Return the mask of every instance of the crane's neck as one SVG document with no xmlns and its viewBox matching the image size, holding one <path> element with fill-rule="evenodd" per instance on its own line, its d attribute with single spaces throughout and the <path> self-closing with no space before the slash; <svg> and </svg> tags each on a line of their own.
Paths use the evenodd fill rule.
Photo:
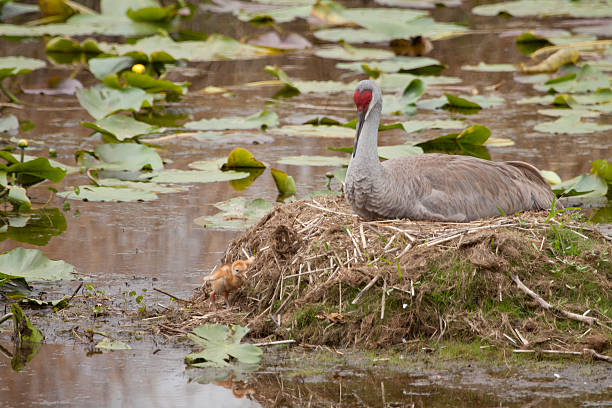
<svg viewBox="0 0 612 408">
<path fill-rule="evenodd" d="M 350 160 L 370 166 L 380 166 L 377 150 L 378 138 L 378 130 L 382 106 L 380 102 L 379 102 L 372 106 L 370 112 L 364 119 L 357 143 L 354 147 L 354 155 Z"/>
</svg>

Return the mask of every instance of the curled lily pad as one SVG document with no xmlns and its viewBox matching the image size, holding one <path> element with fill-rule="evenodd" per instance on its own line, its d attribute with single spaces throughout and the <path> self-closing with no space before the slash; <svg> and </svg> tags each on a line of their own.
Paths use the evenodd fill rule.
<svg viewBox="0 0 612 408">
<path fill-rule="evenodd" d="M 553 192 L 559 196 L 578 196 L 576 195 L 592 197 L 606 196 L 608 189 L 608 185 L 605 179 L 597 175 L 591 174 L 585 174 L 552 186 Z"/>
<path fill-rule="evenodd" d="M 261 162 L 255 159 L 253 155 L 247 150 L 243 148 L 238 147 L 231 151 L 228 157 L 226 162 L 222 165 L 221 170 L 233 169 L 242 168 L 265 168 L 266 166 Z"/>
<path fill-rule="evenodd" d="M 314 137 L 329 138 L 353 138 L 355 135 L 355 130 L 342 126 L 324 126 L 320 125 L 318 126 L 312 125 L 287 125 L 276 129 L 272 129 L 270 133 L 286 136 Z"/>
<path fill-rule="evenodd" d="M 108 116 L 95 122 L 81 122 L 82 125 L 104 134 L 111 135 L 119 141 L 136 137 L 137 136 L 154 132 L 160 129 L 156 126 L 153 126 L 143 122 L 138 121 L 129 116 L 118 114 L 113 114 L 115 115 Z"/>
<path fill-rule="evenodd" d="M 296 187 L 295 182 L 292 176 L 290 176 L 281 170 L 275 168 L 271 168 L 271 172 L 280 196 L 287 197 L 296 194 Z"/>
<path fill-rule="evenodd" d="M 240 129 L 263 129 L 277 127 L 279 122 L 277 114 L 274 112 L 265 110 L 247 117 L 230 117 L 215 119 L 203 119 L 199 121 L 195 121 L 189 122 L 184 125 L 186 128 L 200 130 L 217 130 Z"/>
<path fill-rule="evenodd" d="M 468 109 L 483 109 L 479 104 L 457 96 L 448 93 L 444 93 L 445 97 L 447 98 L 447 102 L 450 106 L 459 108 Z"/>
<path fill-rule="evenodd" d="M 114 112 L 122 110 L 131 110 L 138 111 L 142 106 L 153 106 L 153 95 L 147 93 L 143 90 L 138 88 L 112 89 L 100 84 L 90 87 L 77 90 L 77 97 L 80 103 L 89 113 L 93 117 L 98 120 Z"/>
<path fill-rule="evenodd" d="M 11 76 L 25 74 L 37 69 L 45 67 L 47 65 L 44 61 L 37 59 L 18 56 L 13 56 L 9 57 L 0 57 L 0 80 L 6 77 Z"/>
<path fill-rule="evenodd" d="M 415 144 L 415 146 L 421 147 L 425 153 L 438 152 L 465 154 L 486 159 L 490 159 L 488 151 L 484 144 L 489 138 L 491 133 L 489 129 L 481 125 L 474 125 L 465 129 L 459 133 L 452 133 L 445 135 L 423 142 Z"/>
<path fill-rule="evenodd" d="M 207 228 L 241 230 L 245 229 L 256 222 L 272 208 L 272 204 L 262 199 L 256 199 L 250 202 L 244 197 L 236 197 L 213 205 L 222 211 L 212 216 L 200 217 L 194 220 L 195 223 Z"/>
</svg>

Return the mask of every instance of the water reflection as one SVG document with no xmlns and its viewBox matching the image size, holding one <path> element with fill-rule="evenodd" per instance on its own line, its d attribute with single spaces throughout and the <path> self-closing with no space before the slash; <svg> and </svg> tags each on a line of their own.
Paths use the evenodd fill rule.
<svg viewBox="0 0 612 408">
<path fill-rule="evenodd" d="M 16 242 L 26 243 L 38 246 L 44 246 L 50 241 L 51 237 L 60 235 L 66 230 L 67 226 L 64 214 L 57 208 L 46 208 L 29 211 L 14 212 L 0 211 L 0 242 L 5 240 L 10 239 Z"/>
</svg>

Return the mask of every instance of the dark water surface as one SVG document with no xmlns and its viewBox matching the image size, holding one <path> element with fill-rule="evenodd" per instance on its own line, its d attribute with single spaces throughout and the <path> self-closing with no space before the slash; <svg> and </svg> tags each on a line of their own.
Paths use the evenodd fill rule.
<svg viewBox="0 0 612 408">
<path fill-rule="evenodd" d="M 449 369 L 409 369 L 399 372 L 379 367 L 359 369 L 346 362 L 330 366 L 314 362 L 300 373 L 295 372 L 296 355 L 268 357 L 260 373 L 248 379 L 250 399 L 224 384 L 197 384 L 198 370 L 186 370 L 182 360 L 189 349 L 186 344 L 133 339 L 132 350 L 87 356 L 87 349 L 64 327 L 51 318 L 46 344 L 22 372 L 14 372 L 5 351 L 13 349 L 8 334 L 1 334 L 0 343 L 5 350 L 0 357 L 0 407 L 69 406 L 134 407 L 200 406 L 209 407 L 312 406 L 520 407 L 612 406 L 612 370 L 600 365 L 529 371 L 491 370 L 453 361 Z M 276 189 L 267 169 L 248 189 L 239 193 L 226 182 L 194 185 L 186 192 L 160 195 L 157 201 L 145 203 L 99 203 L 70 201 L 70 210 L 64 213 L 67 229 L 42 248 L 9 240 L 0 242 L 0 253 L 17 247 L 40 248 L 48 258 L 63 260 L 75 266 L 86 283 L 104 291 L 110 297 L 144 289 L 146 304 L 169 303 L 168 298 L 151 290 L 154 286 L 188 299 L 205 274 L 211 270 L 236 232 L 206 230 L 193 223 L 195 218 L 217 212 L 211 204 L 242 195 L 275 201 Z M 346 120 L 355 118 L 350 94 L 306 95 L 281 104 L 269 100 L 279 87 L 238 87 L 248 82 L 272 79 L 262 68 L 276 63 L 293 78 L 346 81 L 365 77 L 334 69 L 335 61 L 314 57 L 309 50 L 255 60 L 197 63 L 170 73 L 169 79 L 191 81 L 189 94 L 167 109 L 193 119 L 251 114 L 268 107 L 278 113 L 282 124 L 298 124 L 318 115 Z M 564 26 L 564 20 L 481 18 L 470 15 L 471 1 L 458 8 L 433 10 L 432 14 L 438 21 L 454 21 L 468 24 L 479 33 L 436 42 L 431 56 L 448 66 L 443 75 L 460 77 L 464 81 L 454 87 L 462 94 L 504 81 L 498 92 L 508 101 L 540 94 L 529 85 L 513 81 L 513 73 L 489 73 L 461 71 L 462 64 L 513 63 L 524 61 L 511 36 L 499 37 L 502 31 Z M 564 180 L 590 170 L 590 160 L 612 157 L 612 138 L 608 132 L 571 136 L 535 132 L 532 127 L 544 118 L 531 106 L 508 103 L 470 116 L 469 121 L 490 127 L 494 136 L 513 139 L 515 146 L 489 149 L 493 160 L 525 160 L 541 169 L 555 170 Z M 189 162 L 227 156 L 232 147 L 246 147 L 258 158 L 294 176 L 300 197 L 325 187 L 325 173 L 333 168 L 283 165 L 274 162 L 287 155 L 329 154 L 327 147 L 350 146 L 352 139 L 289 138 L 245 131 L 223 142 L 199 142 L 190 138 L 167 141 L 160 155 L 173 161 L 169 168 L 186 169 Z M 87 137 L 91 133 L 79 123 L 90 119 L 73 96 L 21 95 L 25 107 L 6 111 L 35 124 L 35 129 L 19 137 L 43 142 L 58 151 L 58 161 L 74 165 L 73 153 L 100 143 Z M 205 14 L 188 22 L 189 29 L 225 33 L 237 38 L 266 31 L 239 22 L 229 15 L 213 16 Z M 0 56 L 19 55 L 46 59 L 42 40 L 15 41 L 0 40 Z M 44 88 L 50 76 L 68 76 L 75 67 L 52 65 L 19 78 L 23 88 Z M 71 294 L 79 282 L 36 285 L 48 293 Z M 229 87 L 238 96 L 232 99 L 194 92 L 207 86 Z M 380 145 L 403 143 L 414 136 L 392 131 L 380 134 Z M 281 26 L 287 31 L 298 31 L 317 44 L 304 21 Z M 83 174 L 72 174 L 55 188 L 89 183 Z M 48 199 L 47 184 L 30 190 L 39 206 Z M 437 112 L 421 111 L 411 119 L 447 118 Z M 87 86 L 96 82 L 88 72 L 82 71 L 75 76 Z M 440 130 L 420 132 L 419 139 L 441 134 Z M 47 206 L 62 208 L 63 200 L 55 197 Z M 33 317 L 45 329 L 44 311 Z M 353 6 L 375 5 L 371 2 L 351 2 Z M 443 90 L 434 88 L 428 96 L 438 96 Z M 247 145 L 252 138 L 264 143 Z M 599 122 L 611 121 L 602 115 Z M 72 318 L 71 327 L 79 324 Z"/>
</svg>

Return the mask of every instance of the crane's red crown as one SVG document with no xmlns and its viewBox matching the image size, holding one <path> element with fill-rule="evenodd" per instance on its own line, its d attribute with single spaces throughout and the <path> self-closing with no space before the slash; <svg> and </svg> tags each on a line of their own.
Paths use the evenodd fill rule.
<svg viewBox="0 0 612 408">
<path fill-rule="evenodd" d="M 364 90 L 363 92 L 359 92 L 359 90 L 356 90 L 353 97 L 358 110 L 359 111 L 365 111 L 367 110 L 372 98 L 372 91 L 370 90 Z"/>
</svg>

